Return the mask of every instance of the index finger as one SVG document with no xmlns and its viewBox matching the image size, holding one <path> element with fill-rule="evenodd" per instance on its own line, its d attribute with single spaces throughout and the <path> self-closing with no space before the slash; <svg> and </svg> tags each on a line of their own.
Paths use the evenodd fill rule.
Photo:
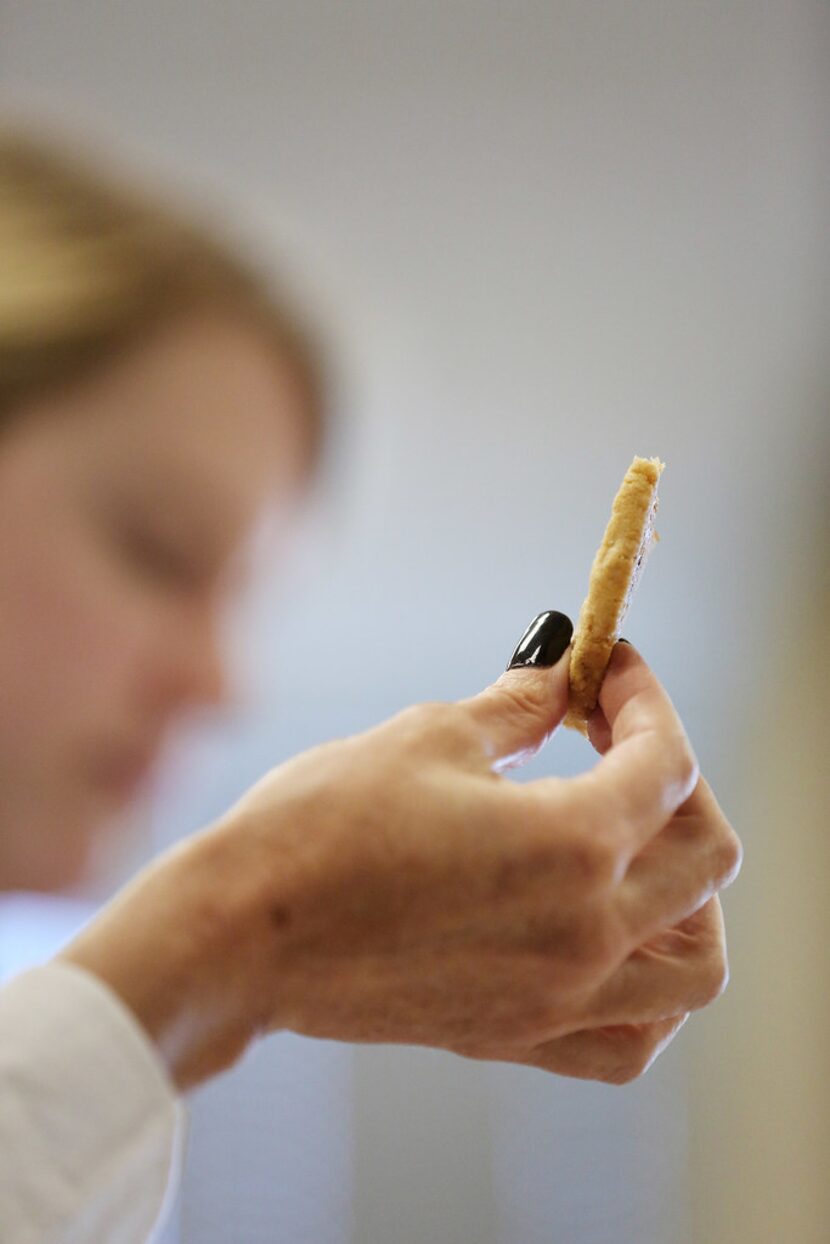
<svg viewBox="0 0 830 1244">
<path fill-rule="evenodd" d="M 568 781 L 568 787 L 583 804 L 588 824 L 611 834 L 629 860 L 664 827 L 694 790 L 699 778 L 698 764 L 682 724 L 672 702 L 654 674 L 632 646 L 616 644 L 599 694 L 599 703 L 610 730 L 611 744 L 593 769 Z"/>
</svg>

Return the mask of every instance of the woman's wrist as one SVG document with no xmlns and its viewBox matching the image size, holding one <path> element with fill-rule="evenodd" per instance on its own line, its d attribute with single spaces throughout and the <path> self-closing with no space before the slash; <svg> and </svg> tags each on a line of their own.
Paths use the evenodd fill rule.
<svg viewBox="0 0 830 1244">
<path fill-rule="evenodd" d="M 239 856 L 249 853 L 249 845 L 225 823 L 219 828 L 206 830 L 166 854 L 125 888 L 57 957 L 95 974 L 125 1003 L 150 1038 L 176 1086 L 183 1091 L 232 1066 L 260 1032 L 281 1026 L 272 1010 L 280 957 L 286 951 L 272 917 L 271 896 L 261 875 Z"/>
</svg>

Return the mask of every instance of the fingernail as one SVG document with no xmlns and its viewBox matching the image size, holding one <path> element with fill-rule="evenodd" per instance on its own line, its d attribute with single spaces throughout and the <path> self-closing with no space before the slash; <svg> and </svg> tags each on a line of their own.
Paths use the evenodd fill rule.
<svg viewBox="0 0 830 1244">
<path fill-rule="evenodd" d="M 573 632 L 573 626 L 568 616 L 556 611 L 546 611 L 538 615 L 524 632 L 506 668 L 509 669 L 530 666 L 546 667 L 554 665 L 561 657 L 570 643 Z"/>
<path fill-rule="evenodd" d="M 623 637 L 619 637 L 618 641 L 617 642 L 625 644 L 631 646 L 630 641 Z"/>
</svg>

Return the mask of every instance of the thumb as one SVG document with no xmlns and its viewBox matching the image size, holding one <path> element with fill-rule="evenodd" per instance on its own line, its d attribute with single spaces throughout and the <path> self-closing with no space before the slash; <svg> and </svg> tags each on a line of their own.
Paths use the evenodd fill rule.
<svg viewBox="0 0 830 1244">
<path fill-rule="evenodd" d="M 570 651 L 569 646 L 573 630 L 571 620 L 561 612 L 547 611 L 538 615 L 525 630 L 504 673 L 490 686 L 477 695 L 460 702 L 477 728 L 489 766 L 498 771 L 523 764 L 539 751 L 564 717 L 568 704 Z"/>
</svg>

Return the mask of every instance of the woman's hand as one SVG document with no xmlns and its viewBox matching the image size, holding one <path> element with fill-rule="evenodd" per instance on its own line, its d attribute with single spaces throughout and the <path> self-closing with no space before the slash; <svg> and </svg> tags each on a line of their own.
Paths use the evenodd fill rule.
<svg viewBox="0 0 830 1244">
<path fill-rule="evenodd" d="M 591 734 L 603 756 L 591 771 L 575 778 L 513 783 L 502 772 L 536 752 L 565 714 L 568 653 L 553 669 L 511 669 L 483 693 L 462 702 L 417 705 L 365 734 L 317 747 L 268 773 L 217 824 L 165 855 L 128 887 L 63 954 L 109 981 L 144 1022 L 183 1088 L 231 1064 L 256 1034 L 281 1029 L 338 1040 L 427 1044 L 472 1057 L 524 1063 L 568 1075 L 623 1083 L 643 1071 L 692 1011 L 716 998 L 728 978 L 718 890 L 734 878 L 740 865 L 740 844 L 702 778 L 679 719 L 660 685 L 632 647 L 615 648 Z"/>
</svg>

